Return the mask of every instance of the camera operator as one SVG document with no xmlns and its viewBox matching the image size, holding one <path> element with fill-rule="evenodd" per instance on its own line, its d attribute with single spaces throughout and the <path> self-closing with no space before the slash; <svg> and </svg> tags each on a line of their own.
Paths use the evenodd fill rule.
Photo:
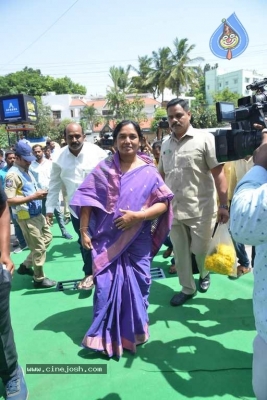
<svg viewBox="0 0 267 400">
<path fill-rule="evenodd" d="M 254 151 L 254 166 L 247 173 L 237 185 L 231 205 L 230 227 L 233 238 L 238 242 L 256 246 L 256 255 L 254 263 L 254 281 L 253 304 L 255 321 L 257 334 L 254 340 L 253 349 L 253 389 L 258 400 L 267 400 L 267 382 L 266 378 L 267 374 L 267 237 L 266 233 L 267 211 L 267 129 L 258 124 L 254 124 L 254 128 L 262 130 L 262 142 L 258 149 Z"/>
</svg>

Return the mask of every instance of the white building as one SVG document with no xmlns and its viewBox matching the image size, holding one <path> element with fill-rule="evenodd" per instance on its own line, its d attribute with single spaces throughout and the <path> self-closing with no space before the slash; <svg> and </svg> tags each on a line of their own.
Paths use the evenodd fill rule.
<svg viewBox="0 0 267 400">
<path fill-rule="evenodd" d="M 245 70 L 243 69 L 235 71 L 230 72 L 226 72 L 220 68 L 216 68 L 205 72 L 205 89 L 206 97 L 208 104 L 214 104 L 213 95 L 227 88 L 232 92 L 240 94 L 240 97 L 245 96 L 251 95 L 253 91 L 245 89 L 247 88 L 245 87 L 253 82 L 261 80 L 264 78 L 263 75 L 258 74 L 255 70 Z"/>
<path fill-rule="evenodd" d="M 54 119 L 59 121 L 63 119 L 70 119 L 78 122 L 80 119 L 80 110 L 87 105 L 89 100 L 84 96 L 77 94 L 66 94 L 56 95 L 55 92 L 48 92 L 47 94 L 41 97 L 43 104 L 50 106 L 52 112 L 52 116 Z"/>
<path fill-rule="evenodd" d="M 107 105 L 107 99 L 104 97 L 93 98 L 89 99 L 82 95 L 76 94 L 71 95 L 67 94 L 56 95 L 55 92 L 48 92 L 47 94 L 41 97 L 43 104 L 49 106 L 51 109 L 53 119 L 58 123 L 64 119 L 69 119 L 80 123 L 81 115 L 81 110 L 86 106 L 93 106 L 97 111 L 99 115 L 103 117 L 108 116 L 113 116 Z M 144 103 L 143 113 L 145 113 L 147 120 L 141 124 L 141 129 L 150 129 L 151 121 L 154 115 L 156 108 L 161 106 L 161 103 L 154 99 L 151 94 L 128 94 L 126 97 L 130 103 L 137 95 Z M 99 132 L 105 124 L 105 122 L 94 127 L 94 132 Z"/>
<path fill-rule="evenodd" d="M 48 92 L 47 94 L 41 97 L 43 104 L 50 106 L 52 113 L 52 117 L 56 120 L 71 119 L 79 123 L 80 119 L 81 109 L 86 106 L 93 106 L 98 110 L 99 115 L 103 116 L 110 115 L 107 105 L 107 101 L 105 97 L 101 97 L 92 99 L 89 99 L 82 95 L 75 94 L 71 95 L 67 94 L 56 95 L 55 92 Z M 160 106 L 160 102 L 152 98 L 151 94 L 144 94 L 132 95 L 125 95 L 130 103 L 137 95 L 144 102 L 144 106 L 143 111 L 146 114 L 147 118 L 152 118 L 154 114 L 156 108 Z"/>
</svg>

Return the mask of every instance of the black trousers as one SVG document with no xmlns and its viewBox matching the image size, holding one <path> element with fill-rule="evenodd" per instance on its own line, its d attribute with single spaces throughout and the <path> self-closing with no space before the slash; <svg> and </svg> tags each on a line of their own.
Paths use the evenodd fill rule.
<svg viewBox="0 0 267 400">
<path fill-rule="evenodd" d="M 11 280 L 11 275 L 8 271 L 3 269 L 2 265 L 0 263 L 0 377 L 5 385 L 9 380 L 15 375 L 18 364 L 17 363 L 17 355 L 11 323 L 10 312 L 10 302 Z"/>
<path fill-rule="evenodd" d="M 81 241 L 81 234 L 79 229 L 80 227 L 80 220 L 71 215 L 71 219 L 72 221 L 73 227 L 78 236 L 78 243 L 80 247 L 80 251 L 83 259 L 84 264 L 83 269 L 85 276 L 93 275 L 92 274 L 92 259 L 91 250 L 84 249 L 82 246 Z"/>
</svg>

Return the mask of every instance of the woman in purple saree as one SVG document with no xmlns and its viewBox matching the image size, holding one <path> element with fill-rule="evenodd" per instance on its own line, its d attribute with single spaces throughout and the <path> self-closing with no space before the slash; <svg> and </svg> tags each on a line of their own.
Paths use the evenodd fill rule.
<svg viewBox="0 0 267 400">
<path fill-rule="evenodd" d="M 148 298 L 151 281 L 150 266 L 153 257 L 157 252 L 167 235 L 171 225 L 172 213 L 170 204 L 173 194 L 164 183 L 152 161 L 148 157 L 138 153 L 140 142 L 142 135 L 139 125 L 132 121 L 122 121 L 115 129 L 113 135 L 115 144 L 118 149 L 116 153 L 100 163 L 88 176 L 75 193 L 70 205 L 80 220 L 80 227 L 82 239 L 82 244 L 85 248 L 92 249 L 94 281 L 95 285 L 93 322 L 83 340 L 82 345 L 95 350 L 103 351 L 110 357 L 115 356 L 120 357 L 124 348 L 136 352 L 136 345 L 146 342 L 149 336 L 148 329 Z"/>
</svg>

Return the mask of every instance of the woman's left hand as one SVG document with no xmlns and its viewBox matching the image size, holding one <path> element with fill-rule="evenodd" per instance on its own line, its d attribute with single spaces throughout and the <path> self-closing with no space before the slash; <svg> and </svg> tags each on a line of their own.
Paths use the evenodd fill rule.
<svg viewBox="0 0 267 400">
<path fill-rule="evenodd" d="M 115 220 L 115 224 L 117 228 L 122 230 L 123 231 L 130 228 L 140 221 L 140 219 L 138 216 L 137 212 L 136 212 L 129 210 L 125 210 L 119 209 L 119 210 L 123 215 Z"/>
</svg>

